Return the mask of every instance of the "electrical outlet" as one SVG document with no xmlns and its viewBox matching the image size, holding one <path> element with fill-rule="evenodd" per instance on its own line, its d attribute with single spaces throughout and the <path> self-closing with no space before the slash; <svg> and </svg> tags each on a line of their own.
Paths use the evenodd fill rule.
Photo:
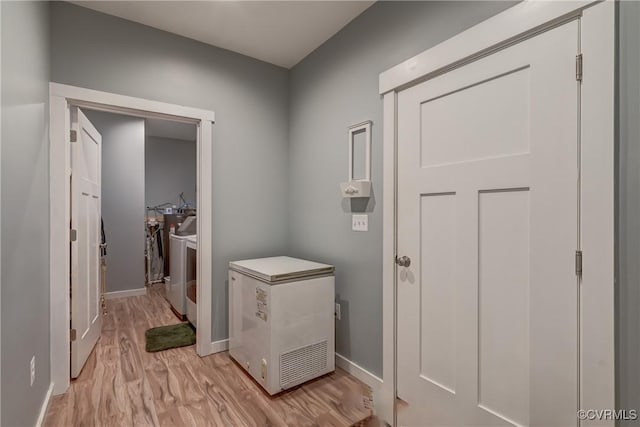
<svg viewBox="0 0 640 427">
<path fill-rule="evenodd" d="M 32 356 L 30 363 L 30 386 L 34 386 L 33 385 L 35 381 L 36 373 L 35 356 Z"/>
<path fill-rule="evenodd" d="M 368 215 L 366 214 L 356 214 L 352 215 L 352 231 L 368 231 Z"/>
<path fill-rule="evenodd" d="M 335 303 L 335 316 L 337 320 L 341 320 L 341 307 L 339 303 Z"/>
</svg>

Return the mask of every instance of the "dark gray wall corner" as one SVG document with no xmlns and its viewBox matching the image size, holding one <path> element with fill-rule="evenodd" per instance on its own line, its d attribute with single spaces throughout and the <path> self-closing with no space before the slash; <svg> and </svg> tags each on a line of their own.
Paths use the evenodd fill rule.
<svg viewBox="0 0 640 427">
<path fill-rule="evenodd" d="M 213 151 L 212 188 L 214 204 L 213 209 L 213 336 L 215 340 L 227 339 L 227 278 L 228 262 L 237 259 L 285 254 L 287 250 L 287 228 L 288 88 L 288 70 L 238 54 L 135 23 L 67 3 L 56 2 L 51 4 L 51 44 L 52 48 L 51 79 L 55 82 L 215 111 L 217 119 L 212 136 Z"/>
<path fill-rule="evenodd" d="M 289 239 L 292 255 L 336 265 L 336 297 L 341 306 L 342 320 L 336 322 L 337 352 L 379 376 L 382 371 L 382 192 L 382 101 L 378 93 L 379 73 L 512 6 L 516 2 L 378 2 L 367 10 L 292 69 L 290 86 L 289 149 L 289 202 L 290 220 Z M 375 202 L 363 207 L 343 202 L 337 184 L 347 179 L 347 127 L 366 119 L 373 120 L 372 180 Z M 369 210 L 369 232 L 352 232 L 350 214 Z"/>
<path fill-rule="evenodd" d="M 1 95 L 2 128 L 1 165 L 1 276 L 1 361 L 2 417 L 0 424 L 4 426 L 34 426 L 50 384 L 49 291 L 49 155 L 48 132 L 49 32 L 49 5 L 44 2 L 16 2 L 0 1 L 1 15 L 2 90 Z M 36 380 L 30 387 L 30 361 L 33 356 L 36 362 Z"/>
<path fill-rule="evenodd" d="M 640 254 L 640 72 L 640 1 L 621 1 L 617 3 L 618 25 L 618 108 L 617 207 L 616 306 L 616 406 L 620 409 L 640 409 L 640 265 L 638 261 Z M 620 421 L 619 426 L 628 426 L 637 425 L 637 421 Z"/>
</svg>

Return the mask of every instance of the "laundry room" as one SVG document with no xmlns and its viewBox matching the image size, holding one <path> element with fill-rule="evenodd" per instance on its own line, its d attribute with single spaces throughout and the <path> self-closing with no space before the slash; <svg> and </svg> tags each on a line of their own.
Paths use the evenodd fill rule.
<svg viewBox="0 0 640 427">
<path fill-rule="evenodd" d="M 100 173 L 101 177 L 101 295 L 100 300 L 103 312 L 107 311 L 106 300 L 150 294 L 161 296 L 165 304 L 175 316 L 175 322 L 187 319 L 192 326 L 196 323 L 195 307 L 196 283 L 195 279 L 197 234 L 196 222 L 197 128 L 195 124 L 148 117 L 138 117 L 80 108 L 78 114 L 84 114 L 101 137 Z M 191 317 L 187 312 L 187 299 L 189 303 Z M 190 333 L 189 340 L 195 340 L 195 334 Z"/>
</svg>

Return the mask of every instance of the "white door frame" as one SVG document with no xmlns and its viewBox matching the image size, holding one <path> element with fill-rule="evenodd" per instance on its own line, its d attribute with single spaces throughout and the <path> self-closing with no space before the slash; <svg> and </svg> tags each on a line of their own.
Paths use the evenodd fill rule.
<svg viewBox="0 0 640 427">
<path fill-rule="evenodd" d="M 614 390 L 615 379 L 614 362 L 614 107 L 615 4 L 613 0 L 599 1 L 547 1 L 526 0 L 489 19 L 380 74 L 379 91 L 383 98 L 383 160 L 383 277 L 383 383 L 377 399 L 378 415 L 393 426 L 397 424 L 395 408 L 396 384 L 396 257 L 397 221 L 397 93 L 405 89 L 571 20 L 580 19 L 580 46 L 584 61 L 584 76 L 581 85 L 581 163 L 581 246 L 584 262 L 580 295 L 580 357 L 580 409 L 615 409 Z M 583 421 L 580 425 L 614 425 L 613 421 Z"/>
<path fill-rule="evenodd" d="M 194 124 L 198 127 L 197 138 L 197 204 L 198 252 L 197 273 L 199 284 L 197 291 L 197 354 L 201 356 L 212 354 L 218 347 L 212 341 L 212 242 L 212 126 L 215 120 L 214 112 L 205 110 L 54 83 L 50 83 L 50 260 L 50 318 L 51 372 L 54 394 L 64 393 L 68 389 L 70 381 L 69 327 L 70 323 L 70 300 L 69 296 L 70 276 L 69 230 L 70 216 L 70 106 L 74 106 L 141 117 L 153 117 Z"/>
</svg>

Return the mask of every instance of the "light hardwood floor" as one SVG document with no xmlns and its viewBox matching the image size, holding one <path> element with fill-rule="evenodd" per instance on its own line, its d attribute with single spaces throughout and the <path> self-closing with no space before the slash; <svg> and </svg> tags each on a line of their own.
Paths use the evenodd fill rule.
<svg viewBox="0 0 640 427">
<path fill-rule="evenodd" d="M 161 285 L 153 285 L 145 296 L 108 300 L 108 314 L 103 318 L 102 336 L 78 379 L 73 381 L 68 392 L 52 399 L 45 420 L 45 426 L 313 426 L 344 426 L 369 424 L 371 412 L 365 403 L 370 394 L 367 386 L 341 370 L 274 397 L 268 395 L 232 361 L 227 352 L 216 354 L 203 358 L 196 355 L 194 346 L 148 354 L 144 349 L 144 333 L 147 328 L 178 323 L 162 295 Z"/>
</svg>

